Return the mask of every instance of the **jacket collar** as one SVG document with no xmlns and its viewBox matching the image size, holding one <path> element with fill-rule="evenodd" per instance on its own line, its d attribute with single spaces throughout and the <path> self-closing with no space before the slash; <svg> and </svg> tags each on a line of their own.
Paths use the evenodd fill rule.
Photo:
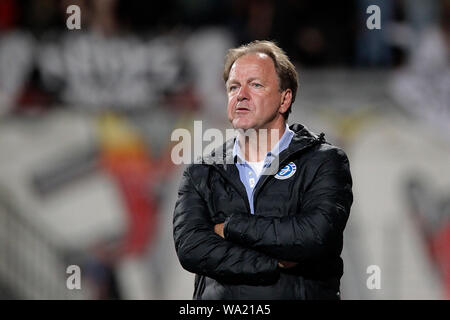
<svg viewBox="0 0 450 320">
<path fill-rule="evenodd" d="M 327 143 L 324 137 L 324 133 L 323 132 L 318 135 L 309 130 L 307 127 L 301 124 L 294 124 L 289 127 L 295 133 L 289 146 L 285 151 L 280 154 L 280 158 L 284 158 L 285 154 L 288 156 L 298 151 L 303 149 L 308 146 L 315 143 Z"/>
<path fill-rule="evenodd" d="M 280 161 L 282 161 L 291 155 L 315 143 L 327 143 L 324 137 L 324 132 L 319 135 L 312 132 L 305 126 L 301 124 L 292 124 L 289 128 L 295 133 L 288 147 L 279 154 Z M 221 147 L 217 148 L 210 154 L 202 158 L 202 163 L 213 165 L 229 172 L 230 167 L 235 167 L 234 164 L 236 159 L 233 155 L 233 151 L 236 137 L 225 142 Z M 229 166 L 229 164 L 233 164 L 233 166 Z M 222 161 L 216 161 L 220 159 Z"/>
<path fill-rule="evenodd" d="M 286 149 L 290 144 L 291 140 L 295 133 L 291 130 L 287 124 L 285 126 L 285 131 L 282 136 L 272 149 L 266 155 L 264 161 L 269 163 L 276 157 L 280 154 L 280 150 L 282 151 Z M 234 139 L 234 145 L 232 154 L 234 159 L 236 159 L 236 162 L 243 163 L 247 162 L 241 152 L 241 150 L 237 139 Z"/>
</svg>

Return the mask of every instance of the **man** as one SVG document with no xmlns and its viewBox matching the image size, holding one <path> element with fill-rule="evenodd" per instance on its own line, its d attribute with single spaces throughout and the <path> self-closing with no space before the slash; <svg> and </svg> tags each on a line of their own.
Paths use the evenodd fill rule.
<svg viewBox="0 0 450 320">
<path fill-rule="evenodd" d="M 175 207 L 173 224 L 175 246 L 180 262 L 185 269 L 196 274 L 194 299 L 339 299 L 340 279 L 343 273 L 343 263 L 340 257 L 343 243 L 343 234 L 352 202 L 352 181 L 347 157 L 343 151 L 327 143 L 322 134 L 317 136 L 298 123 L 288 127 L 286 123 L 296 95 L 298 83 L 296 70 L 283 51 L 272 42 L 256 41 L 229 51 L 225 61 L 224 76 L 228 97 L 228 117 L 233 127 L 242 133 L 239 138 L 229 140 L 201 163 L 188 166 L 184 173 Z M 266 143 L 253 143 L 244 133 L 252 130 Z M 223 163 L 207 161 L 223 152 Z M 282 170 L 269 170 L 275 162 Z"/>
</svg>

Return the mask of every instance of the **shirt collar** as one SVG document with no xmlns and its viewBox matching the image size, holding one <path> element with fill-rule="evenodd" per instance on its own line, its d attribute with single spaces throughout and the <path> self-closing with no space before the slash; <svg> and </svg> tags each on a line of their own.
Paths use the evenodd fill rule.
<svg viewBox="0 0 450 320">
<path fill-rule="evenodd" d="M 288 147 L 295 133 L 291 130 L 287 124 L 286 123 L 285 131 L 281 138 L 280 139 L 270 152 L 268 152 L 266 156 L 266 160 L 272 160 Z M 235 139 L 233 150 L 233 158 L 234 158 L 240 163 L 245 163 L 247 162 L 242 155 L 238 141 L 238 139 Z"/>
</svg>

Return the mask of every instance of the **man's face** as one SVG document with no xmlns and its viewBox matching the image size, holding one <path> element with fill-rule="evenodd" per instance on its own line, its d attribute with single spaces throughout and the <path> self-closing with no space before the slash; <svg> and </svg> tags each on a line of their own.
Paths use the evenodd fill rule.
<svg viewBox="0 0 450 320">
<path fill-rule="evenodd" d="M 286 111 L 289 105 L 286 106 L 285 92 L 280 92 L 278 78 L 273 61 L 268 55 L 260 53 L 252 53 L 243 56 L 237 59 L 232 66 L 226 86 L 228 98 L 228 117 L 232 125 L 236 129 L 248 129 L 250 128 L 259 129 L 263 128 L 270 129 L 274 128 L 279 129 L 284 126 L 284 120 L 282 113 Z"/>
</svg>

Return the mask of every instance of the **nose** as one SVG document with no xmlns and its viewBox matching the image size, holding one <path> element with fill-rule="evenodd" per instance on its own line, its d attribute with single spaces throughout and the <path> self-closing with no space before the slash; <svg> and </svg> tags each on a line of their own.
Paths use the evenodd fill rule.
<svg viewBox="0 0 450 320">
<path fill-rule="evenodd" d="M 239 90 L 237 98 L 238 101 L 248 100 L 249 98 L 247 85 L 242 85 Z"/>
</svg>

